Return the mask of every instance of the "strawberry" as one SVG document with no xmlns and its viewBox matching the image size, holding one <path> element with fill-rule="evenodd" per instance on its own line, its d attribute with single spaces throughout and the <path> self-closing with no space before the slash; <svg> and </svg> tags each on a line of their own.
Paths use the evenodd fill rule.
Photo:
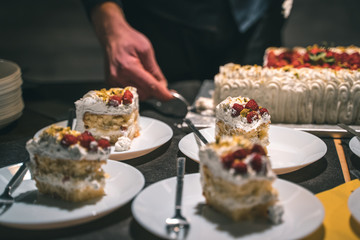
<svg viewBox="0 0 360 240">
<path fill-rule="evenodd" d="M 244 108 L 242 105 L 235 103 L 232 107 L 231 111 L 231 115 L 232 117 L 236 117 L 240 115 L 240 113 Z"/>
<path fill-rule="evenodd" d="M 262 162 L 262 156 L 259 154 L 255 154 L 253 158 L 250 163 L 252 168 L 257 172 L 260 172 L 262 168 L 263 163 Z"/>
<path fill-rule="evenodd" d="M 246 157 L 249 153 L 249 151 L 245 149 L 240 149 L 236 151 L 232 154 L 235 159 L 242 159 Z"/>
<path fill-rule="evenodd" d="M 334 52 L 330 51 L 327 51 L 326 53 L 326 57 L 331 58 L 329 57 L 334 57 Z"/>
<path fill-rule="evenodd" d="M 233 162 L 232 167 L 233 169 L 234 167 L 235 172 L 238 173 L 243 174 L 247 173 L 247 167 L 246 163 L 245 163 L 242 161 L 237 160 Z"/>
<path fill-rule="evenodd" d="M 224 156 L 221 159 L 223 166 L 228 169 L 231 167 L 234 160 L 234 156 L 233 158 L 232 154 L 228 154 Z"/>
<path fill-rule="evenodd" d="M 265 108 L 260 108 L 262 109 L 259 109 L 260 114 L 262 117 L 264 113 L 265 115 L 265 113 L 269 114 L 268 110 Z"/>
<path fill-rule="evenodd" d="M 254 144 L 251 150 L 251 153 L 258 153 L 262 155 L 266 155 L 264 148 L 260 145 L 258 144 Z"/>
<path fill-rule="evenodd" d="M 304 62 L 309 62 L 310 60 L 310 58 L 309 53 L 305 53 L 303 57 Z"/>
<path fill-rule="evenodd" d="M 294 65 L 292 66 L 297 67 L 301 65 L 301 62 L 298 60 L 292 60 L 291 65 Z"/>
<path fill-rule="evenodd" d="M 78 142 L 78 138 L 73 135 L 69 134 L 65 134 L 62 139 L 60 143 L 61 143 L 61 145 L 65 147 L 69 147 L 69 146 L 77 143 Z"/>
<path fill-rule="evenodd" d="M 245 108 L 250 109 L 254 111 L 256 111 L 260 108 L 259 107 L 255 100 L 253 99 L 251 99 L 246 103 Z"/>
<path fill-rule="evenodd" d="M 98 142 L 98 146 L 99 146 L 104 149 L 108 149 L 110 146 L 110 142 L 106 139 L 102 138 L 97 141 Z"/>
<path fill-rule="evenodd" d="M 127 105 L 127 104 L 131 104 L 132 103 L 133 95 L 131 92 L 132 91 L 127 90 L 124 92 L 123 99 L 123 103 Z"/>
<path fill-rule="evenodd" d="M 86 131 L 79 136 L 80 145 L 88 149 L 90 149 L 90 143 L 93 141 L 95 141 L 95 139 L 90 132 Z"/>
<path fill-rule="evenodd" d="M 249 123 L 251 123 L 255 120 L 259 119 L 258 113 L 254 111 L 250 111 L 252 112 L 248 113 L 246 117 L 247 117 L 248 124 Z"/>
<path fill-rule="evenodd" d="M 111 106 L 116 107 L 121 104 L 122 98 L 120 95 L 114 95 L 110 97 L 109 100 L 108 105 Z"/>
</svg>

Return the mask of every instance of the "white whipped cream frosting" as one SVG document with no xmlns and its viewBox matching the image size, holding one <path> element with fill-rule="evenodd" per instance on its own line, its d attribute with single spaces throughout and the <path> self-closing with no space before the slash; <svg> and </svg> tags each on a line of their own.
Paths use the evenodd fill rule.
<svg viewBox="0 0 360 240">
<path fill-rule="evenodd" d="M 131 140 L 131 139 L 125 136 L 122 136 L 121 138 L 120 136 L 115 144 L 115 151 L 118 152 L 126 151 L 130 149 L 132 141 Z"/>
<path fill-rule="evenodd" d="M 72 191 L 84 189 L 88 188 L 95 189 L 99 189 L 104 187 L 105 185 L 105 179 L 100 179 L 96 180 L 91 176 L 89 176 L 83 179 L 79 179 L 73 178 L 70 179 L 65 181 L 63 180 L 65 176 L 62 174 L 57 173 L 56 175 L 54 174 L 41 174 L 37 173 L 36 178 L 37 181 L 66 189 L 66 191 Z"/>
<path fill-rule="evenodd" d="M 241 104 L 239 105 L 244 105 L 251 99 L 244 97 L 227 97 L 227 98 L 217 105 L 215 111 L 216 119 L 224 121 L 224 122 L 232 128 L 235 129 L 239 128 L 247 132 L 257 128 L 263 124 L 267 124 L 270 123 L 270 115 L 266 113 L 261 116 L 259 114 L 259 119 L 254 121 L 250 123 L 248 123 L 247 118 L 240 115 L 236 117 L 232 117 L 231 115 L 233 110 L 232 111 L 232 106 L 236 103 Z"/>
<path fill-rule="evenodd" d="M 75 102 L 76 110 L 76 124 L 75 129 L 81 132 L 85 131 L 83 119 L 83 115 L 88 112 L 95 114 L 116 115 L 129 115 L 135 110 L 139 108 L 138 94 L 137 93 L 136 88 L 132 87 L 126 87 L 126 89 L 130 90 L 133 96 L 132 104 L 121 104 L 117 107 L 109 106 L 103 98 L 99 97 L 95 90 L 90 91 L 87 93 L 80 99 Z"/>
<path fill-rule="evenodd" d="M 274 123 L 300 123 L 335 124 L 340 122 L 347 124 L 360 124 L 360 110 L 358 106 L 360 102 L 360 71 L 344 69 L 339 70 L 315 68 L 317 69 L 303 68 L 298 69 L 292 68 L 264 68 L 260 66 L 241 66 L 237 64 L 230 63 L 220 67 L 220 71 L 215 77 L 215 88 L 213 99 L 215 106 L 228 97 L 244 96 L 255 99 L 258 104 L 267 108 L 271 114 L 271 121 Z"/>
<path fill-rule="evenodd" d="M 196 100 L 195 105 L 196 111 L 202 115 L 206 115 L 210 116 L 214 115 L 214 107 L 212 98 L 202 97 L 200 97 Z"/>
<path fill-rule="evenodd" d="M 31 161 L 34 161 L 34 155 L 40 155 L 47 156 L 52 159 L 77 160 L 107 160 L 110 150 L 109 149 L 105 150 L 99 147 L 96 151 L 89 151 L 78 143 L 72 145 L 68 147 L 64 147 L 61 145 L 57 135 L 53 136 L 46 134 L 44 134 L 39 136 L 41 137 L 31 139 L 27 142 L 26 147 L 30 155 Z"/>
</svg>

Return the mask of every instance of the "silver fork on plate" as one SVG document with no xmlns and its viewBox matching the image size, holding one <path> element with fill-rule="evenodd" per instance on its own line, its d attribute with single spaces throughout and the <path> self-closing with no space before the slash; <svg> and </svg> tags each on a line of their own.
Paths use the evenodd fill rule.
<svg viewBox="0 0 360 240">
<path fill-rule="evenodd" d="M 195 127 L 190 119 L 185 118 L 184 121 L 188 126 L 194 133 L 205 145 L 209 143 L 208 142 L 202 133 Z"/>
<path fill-rule="evenodd" d="M 185 239 L 189 230 L 190 226 L 189 222 L 187 220 L 181 213 L 182 189 L 183 191 L 183 180 L 185 169 L 185 159 L 184 157 L 180 157 L 178 158 L 177 159 L 177 182 L 176 186 L 175 207 L 175 213 L 173 217 L 171 218 L 167 218 L 166 221 L 166 229 L 168 234 L 171 239 Z"/>
<path fill-rule="evenodd" d="M 0 215 L 7 211 L 10 208 L 14 201 L 14 199 L 11 194 L 13 193 L 20 184 L 28 169 L 27 164 L 28 158 L 21 166 L 14 175 L 6 186 L 3 192 L 0 196 Z"/>
</svg>

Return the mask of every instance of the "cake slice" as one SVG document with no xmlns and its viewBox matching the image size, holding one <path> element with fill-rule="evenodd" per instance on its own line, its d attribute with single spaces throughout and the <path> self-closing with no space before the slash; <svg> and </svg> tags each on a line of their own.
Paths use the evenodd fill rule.
<svg viewBox="0 0 360 240">
<path fill-rule="evenodd" d="M 129 143 L 140 134 L 139 119 L 139 107 L 137 90 L 133 87 L 126 87 L 124 88 L 117 88 L 94 90 L 87 92 L 82 98 L 75 102 L 76 110 L 76 124 L 75 129 L 82 132 L 86 130 L 90 132 L 96 138 L 107 136 L 110 140 L 110 144 L 114 145 L 120 137 L 129 139 L 129 141 L 124 141 L 122 138 L 122 143 L 125 142 Z M 124 146 L 122 144 L 121 151 L 126 150 L 130 147 L 130 145 Z"/>
<path fill-rule="evenodd" d="M 267 154 L 267 150 L 266 146 L 269 144 L 268 135 L 269 125 L 271 121 L 269 111 L 265 108 L 259 106 L 254 99 L 238 96 L 240 97 L 228 97 L 217 105 L 215 111 L 216 120 L 215 133 L 215 138 L 217 139 L 226 135 L 241 135 L 249 139 L 255 143 L 260 143 L 264 148 Z"/>
<path fill-rule="evenodd" d="M 199 152 L 201 181 L 203 194 L 208 205 L 223 214 L 235 221 L 244 220 L 252 220 L 258 217 L 267 217 L 275 223 L 280 223 L 283 212 L 283 208 L 278 202 L 278 194 L 277 190 L 273 188 L 272 183 L 277 178 L 271 168 L 270 162 L 262 146 L 251 142 L 242 136 L 225 136 L 212 143 L 202 146 Z"/>
<path fill-rule="evenodd" d="M 105 177 L 102 165 L 106 163 L 110 150 L 110 144 L 108 140 L 103 138 L 97 140 L 88 132 L 81 133 L 77 131 L 55 125 L 52 126 L 43 131 L 39 137 L 31 139 L 27 142 L 26 147 L 30 155 L 29 167 L 32 177 L 35 181 L 39 192 L 45 194 L 68 201 L 75 202 L 80 202 L 95 198 L 104 195 Z"/>
</svg>

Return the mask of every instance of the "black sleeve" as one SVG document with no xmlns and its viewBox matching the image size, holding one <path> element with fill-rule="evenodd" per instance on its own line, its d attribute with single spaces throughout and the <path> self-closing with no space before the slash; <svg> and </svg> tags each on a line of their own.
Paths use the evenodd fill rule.
<svg viewBox="0 0 360 240">
<path fill-rule="evenodd" d="M 87 15 L 88 18 L 91 22 L 91 12 L 93 8 L 97 5 L 101 3 L 110 1 L 113 2 L 117 3 L 121 8 L 123 7 L 122 2 L 121 0 L 82 0 L 83 5 Z"/>
</svg>

